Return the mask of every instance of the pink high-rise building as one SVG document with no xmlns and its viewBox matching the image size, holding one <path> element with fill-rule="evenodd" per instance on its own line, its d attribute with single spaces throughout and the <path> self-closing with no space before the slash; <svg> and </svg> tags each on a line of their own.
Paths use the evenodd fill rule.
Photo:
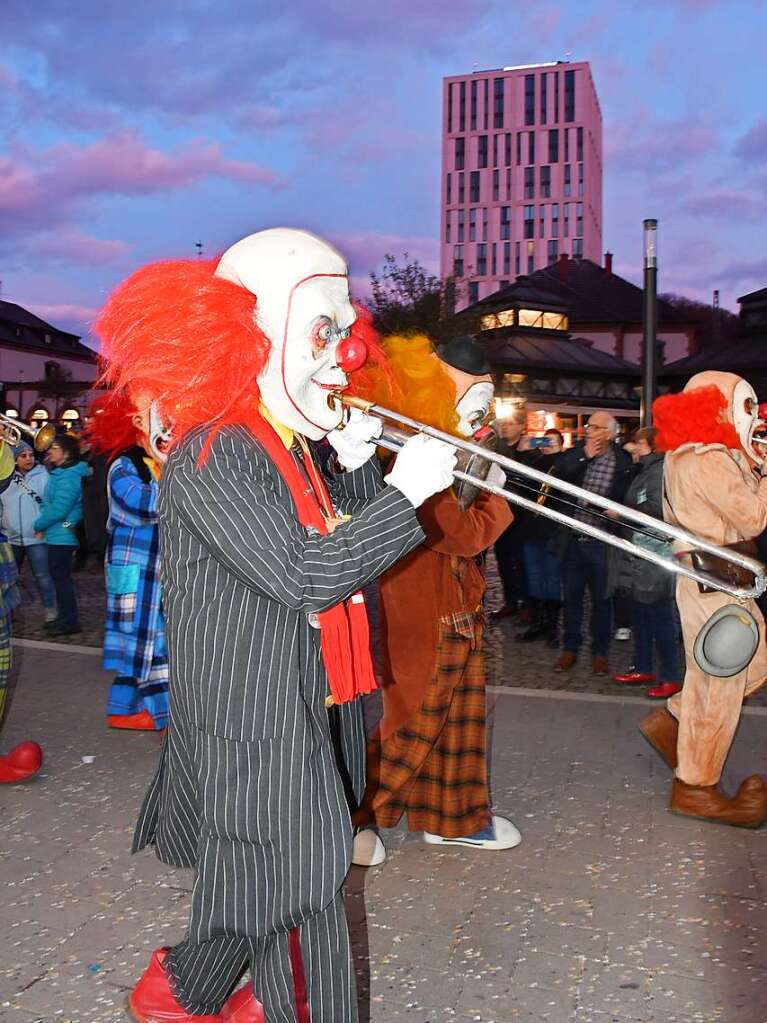
<svg viewBox="0 0 767 1023">
<path fill-rule="evenodd" d="M 441 275 L 457 278 L 459 308 L 490 294 L 522 274 L 529 273 L 556 261 L 561 253 L 600 262 L 602 247 L 602 121 L 600 107 L 588 62 L 545 64 L 504 68 L 444 78 L 441 201 Z"/>
</svg>

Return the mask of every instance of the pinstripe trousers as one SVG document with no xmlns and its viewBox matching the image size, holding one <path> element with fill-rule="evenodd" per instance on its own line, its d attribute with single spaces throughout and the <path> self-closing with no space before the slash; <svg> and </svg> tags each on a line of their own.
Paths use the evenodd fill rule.
<svg viewBox="0 0 767 1023">
<path fill-rule="evenodd" d="M 170 950 L 165 961 L 175 995 L 187 1011 L 194 1014 L 213 1015 L 217 1013 L 246 966 L 250 965 L 255 995 L 262 1004 L 267 1023 L 297 1023 L 288 936 L 286 931 L 259 938 L 226 936 L 199 943 L 187 939 Z M 356 992 L 342 892 L 323 912 L 307 919 L 299 929 L 311 1023 L 356 1023 L 358 1018 Z"/>
</svg>

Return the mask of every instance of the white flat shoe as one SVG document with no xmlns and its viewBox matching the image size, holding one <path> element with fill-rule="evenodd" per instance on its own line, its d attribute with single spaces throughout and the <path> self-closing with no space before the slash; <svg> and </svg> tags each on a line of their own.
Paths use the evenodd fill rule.
<svg viewBox="0 0 767 1023">
<path fill-rule="evenodd" d="M 366 867 L 382 865 L 386 859 L 386 849 L 378 833 L 374 829 L 369 828 L 359 831 L 353 838 L 352 862 L 354 865 Z"/>
<path fill-rule="evenodd" d="M 504 817 L 493 815 L 490 825 L 482 831 L 470 836 L 455 838 L 447 838 L 427 832 L 423 833 L 424 840 L 429 844 L 442 845 L 459 845 L 491 850 L 504 850 L 513 848 L 520 844 L 522 836 L 513 823 Z"/>
</svg>

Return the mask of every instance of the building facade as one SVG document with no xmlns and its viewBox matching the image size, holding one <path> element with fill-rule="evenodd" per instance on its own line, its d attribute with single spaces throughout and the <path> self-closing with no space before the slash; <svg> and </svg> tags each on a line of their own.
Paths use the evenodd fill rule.
<svg viewBox="0 0 767 1023">
<path fill-rule="evenodd" d="M 78 336 L 55 327 L 17 304 L 0 300 L 0 387 L 2 391 L 2 413 L 38 427 L 46 422 L 76 427 L 92 398 L 91 386 L 98 373 L 97 356 L 93 350 L 82 344 Z"/>
<path fill-rule="evenodd" d="M 602 115 L 588 62 L 547 64 L 503 68 L 444 78 L 443 87 L 441 214 L 441 276 L 456 279 L 456 304 L 459 309 L 501 289 L 520 274 L 529 274 L 556 261 L 561 253 L 600 262 L 602 245 Z"/>
</svg>

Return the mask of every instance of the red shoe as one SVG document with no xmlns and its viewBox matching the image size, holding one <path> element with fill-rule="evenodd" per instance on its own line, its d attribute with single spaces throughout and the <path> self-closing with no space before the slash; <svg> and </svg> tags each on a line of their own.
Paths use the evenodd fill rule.
<svg viewBox="0 0 767 1023">
<path fill-rule="evenodd" d="M 163 964 L 168 949 L 160 949 L 153 952 L 148 968 L 128 997 L 127 1006 L 128 1013 L 136 1023 L 221 1023 L 222 1015 L 194 1015 L 187 1012 L 173 996 Z"/>
<path fill-rule="evenodd" d="M 222 1008 L 221 1019 L 225 1023 L 265 1023 L 262 1004 L 255 998 L 251 984 L 249 983 L 239 989 L 230 997 Z"/>
<path fill-rule="evenodd" d="M 42 764 L 42 750 L 36 742 L 27 741 L 19 744 L 7 754 L 0 757 L 0 783 L 13 783 L 21 781 L 32 776 L 38 772 Z"/>
<path fill-rule="evenodd" d="M 136 730 L 147 730 L 158 731 L 157 725 L 149 712 L 145 709 L 131 715 L 108 715 L 107 721 L 110 728 Z"/>
<path fill-rule="evenodd" d="M 613 676 L 612 681 L 617 683 L 634 684 L 650 684 L 656 682 L 656 676 L 653 674 L 637 672 L 638 671 L 630 671 L 623 674 L 618 674 Z"/>
<path fill-rule="evenodd" d="M 682 690 L 682 683 L 662 682 L 656 686 L 648 690 L 646 696 L 653 698 L 669 698 Z"/>
</svg>

